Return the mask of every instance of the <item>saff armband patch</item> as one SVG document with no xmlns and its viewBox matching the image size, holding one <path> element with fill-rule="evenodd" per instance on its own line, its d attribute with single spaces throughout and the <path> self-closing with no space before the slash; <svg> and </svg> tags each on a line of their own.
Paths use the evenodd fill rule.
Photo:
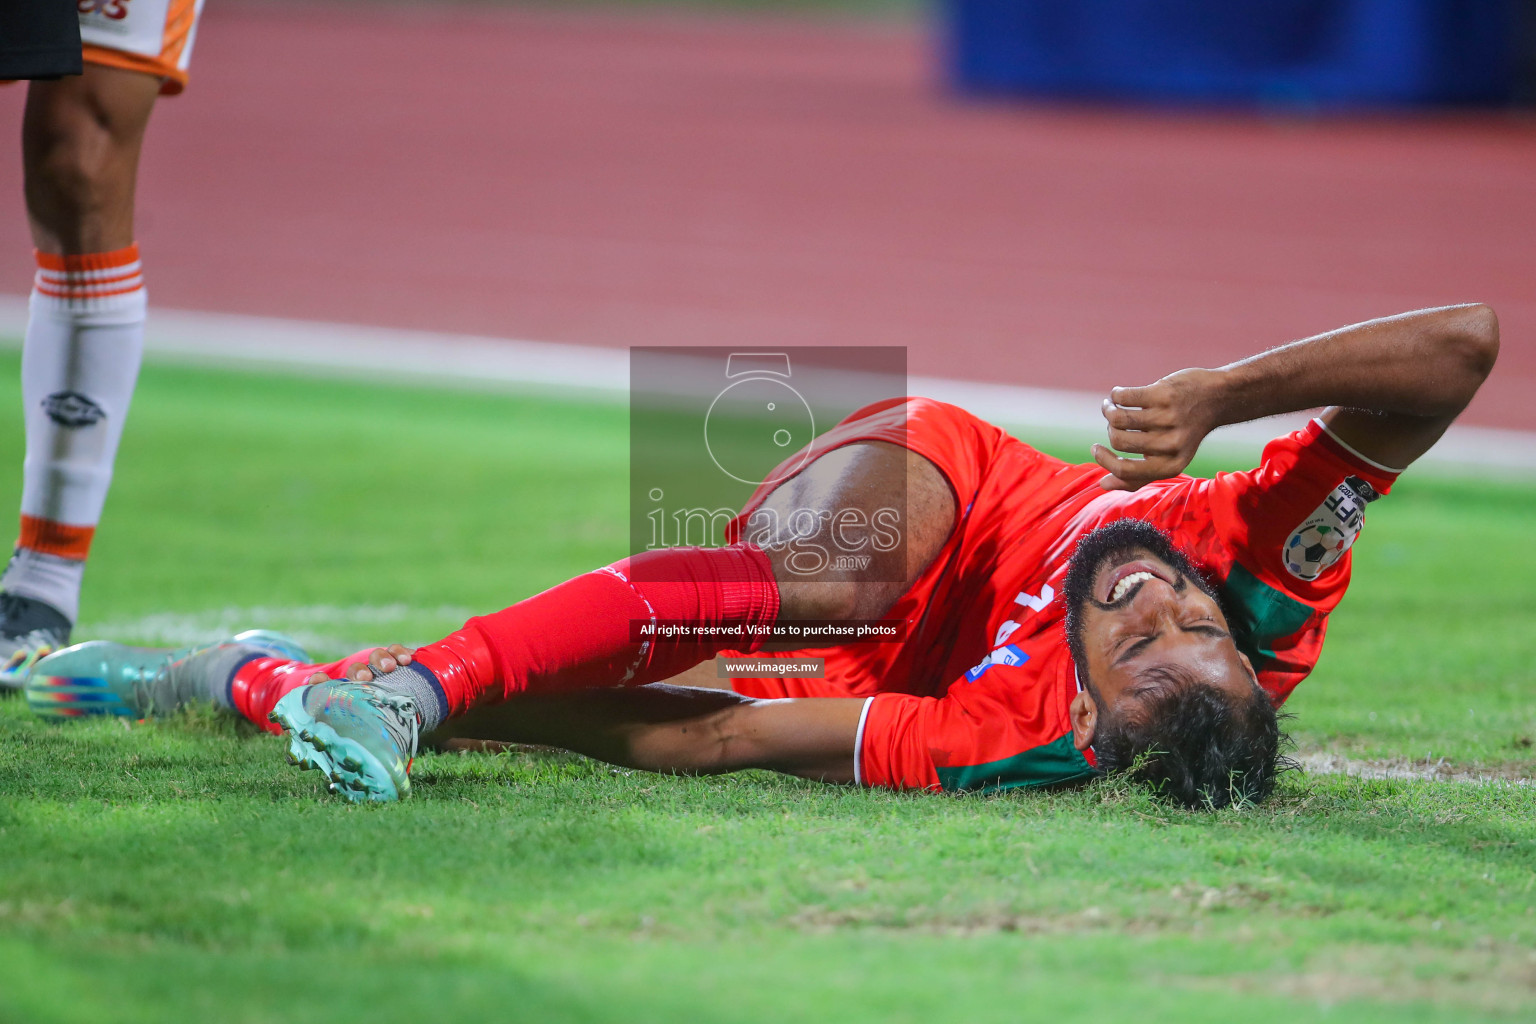
<svg viewBox="0 0 1536 1024">
<path fill-rule="evenodd" d="M 1300 579 L 1310 581 L 1315 579 L 1336 562 L 1350 549 L 1357 538 L 1363 524 L 1365 505 L 1381 496 L 1369 483 L 1355 476 L 1350 476 L 1340 483 L 1308 517 L 1290 533 L 1283 550 L 1283 560 L 1288 573 Z"/>
</svg>

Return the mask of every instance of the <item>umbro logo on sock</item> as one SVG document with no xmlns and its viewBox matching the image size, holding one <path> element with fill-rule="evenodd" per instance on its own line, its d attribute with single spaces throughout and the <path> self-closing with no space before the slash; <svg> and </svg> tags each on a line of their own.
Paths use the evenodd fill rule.
<svg viewBox="0 0 1536 1024">
<path fill-rule="evenodd" d="M 66 390 L 50 394 L 42 403 L 43 409 L 54 422 L 65 427 L 77 428 L 93 425 L 106 417 L 106 411 L 90 398 L 76 391 Z"/>
</svg>

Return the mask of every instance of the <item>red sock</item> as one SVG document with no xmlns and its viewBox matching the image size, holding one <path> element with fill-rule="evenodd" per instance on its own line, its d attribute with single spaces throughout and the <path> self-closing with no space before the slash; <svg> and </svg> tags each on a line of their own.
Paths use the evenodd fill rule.
<svg viewBox="0 0 1536 1024">
<path fill-rule="evenodd" d="M 235 710 L 262 729 L 275 734 L 282 732 L 281 728 L 267 717 L 282 697 L 303 685 L 316 672 L 322 672 L 332 678 L 340 678 L 353 664 L 366 663 L 373 648 L 368 648 L 333 663 L 313 664 L 275 658 L 256 658 L 241 665 L 230 680 L 229 701 Z"/>
<path fill-rule="evenodd" d="M 447 700 L 447 714 L 460 713 L 480 701 L 497 702 L 525 692 L 556 692 L 620 685 L 641 685 L 666 679 L 725 650 L 757 650 L 761 639 L 744 639 L 741 634 L 689 638 L 636 637 L 641 624 L 673 619 L 706 626 L 769 626 L 779 617 L 779 590 L 767 556 L 758 548 L 742 545 L 712 549 L 688 548 L 649 552 L 581 576 L 492 615 L 470 619 L 466 626 L 443 640 L 417 650 L 413 657 L 436 676 Z"/>
</svg>

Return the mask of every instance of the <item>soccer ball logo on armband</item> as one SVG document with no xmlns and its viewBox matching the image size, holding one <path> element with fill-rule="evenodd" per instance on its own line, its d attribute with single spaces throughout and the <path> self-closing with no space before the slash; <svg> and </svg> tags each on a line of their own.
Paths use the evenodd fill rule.
<svg viewBox="0 0 1536 1024">
<path fill-rule="evenodd" d="M 1354 538 L 1337 527 L 1319 523 L 1309 523 L 1291 534 L 1284 553 L 1287 570 L 1293 575 L 1306 580 L 1315 579 L 1327 568 L 1336 562 L 1350 547 Z"/>
<path fill-rule="evenodd" d="M 1336 486 L 1319 507 L 1289 535 L 1282 552 L 1283 561 L 1290 574 L 1305 581 L 1314 580 L 1335 563 L 1351 548 L 1358 536 L 1363 523 L 1365 505 L 1379 497 L 1368 483 L 1355 477 L 1349 477 Z"/>
</svg>

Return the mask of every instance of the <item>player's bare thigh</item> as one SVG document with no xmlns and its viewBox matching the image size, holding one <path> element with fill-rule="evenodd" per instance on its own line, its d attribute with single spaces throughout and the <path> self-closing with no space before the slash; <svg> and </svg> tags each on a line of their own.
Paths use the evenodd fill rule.
<svg viewBox="0 0 1536 1024">
<path fill-rule="evenodd" d="M 42 251 L 55 254 L 106 252 L 126 247 L 134 242 L 133 211 L 137 169 L 145 130 L 162 82 L 155 75 L 87 62 L 83 75 L 30 83 L 23 125 L 23 148 L 26 199 L 34 244 Z"/>
<path fill-rule="evenodd" d="M 947 481 L 931 462 L 910 450 L 891 443 L 872 441 L 842 446 L 818 457 L 810 466 L 772 491 L 760 507 L 778 527 L 781 542 L 789 532 L 796 542 L 766 546 L 780 589 L 781 619 L 873 619 L 881 617 L 927 568 L 950 536 L 956 520 L 956 503 Z M 809 569 L 796 555 L 797 545 L 818 544 L 827 551 L 838 551 L 846 544 L 850 520 L 856 536 L 860 523 L 872 523 L 880 511 L 904 510 L 904 522 L 897 522 L 892 546 L 862 545 L 869 559 L 816 558 Z M 749 519 L 745 534 L 752 540 L 754 520 Z"/>
<path fill-rule="evenodd" d="M 894 443 L 870 441 L 843 446 L 819 457 L 806 469 L 771 492 L 761 507 L 773 510 L 781 524 L 801 510 L 811 510 L 822 531 L 832 530 L 833 516 L 845 509 L 856 509 L 867 518 L 882 507 L 905 509 L 899 544 L 891 551 L 878 554 L 862 569 L 831 565 L 815 575 L 796 572 L 784 565 L 792 553 L 790 549 L 768 550 L 780 588 L 781 619 L 879 619 L 927 569 L 946 543 L 955 526 L 957 510 L 955 497 L 942 473 L 927 459 Z M 729 680 L 720 680 L 714 661 L 702 663 L 668 681 L 676 685 L 730 689 Z M 788 650 L 792 644 L 766 645 L 766 650 Z"/>
</svg>

